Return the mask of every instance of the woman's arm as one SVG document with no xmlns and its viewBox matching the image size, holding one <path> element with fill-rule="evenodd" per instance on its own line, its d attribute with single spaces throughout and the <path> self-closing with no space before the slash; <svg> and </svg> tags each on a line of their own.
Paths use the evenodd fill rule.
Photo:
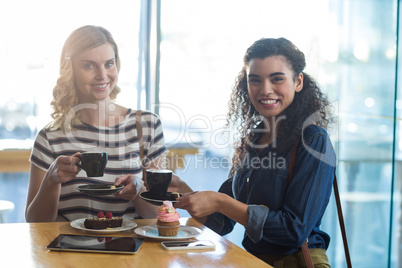
<svg viewBox="0 0 402 268">
<path fill-rule="evenodd" d="M 187 210 L 191 215 L 205 222 L 205 217 L 216 212 L 221 213 L 246 227 L 248 220 L 248 205 L 238 201 L 226 194 L 212 191 L 203 191 L 201 192 L 197 192 L 186 194 L 177 200 L 180 200 L 175 205 L 175 207 Z"/>
<path fill-rule="evenodd" d="M 265 220 L 262 227 L 260 222 L 248 226 L 246 230 L 251 239 L 256 243 L 262 239 L 268 242 L 287 247 L 299 247 L 311 233 L 314 227 L 319 225 L 330 198 L 336 163 L 334 150 L 326 133 L 321 129 L 315 126 L 309 126 L 304 133 L 304 143 L 300 142 L 298 147 L 291 181 L 286 190 L 283 197 L 283 202 L 280 208 L 276 208 L 270 207 L 270 209 L 257 206 L 248 209 L 251 217 L 259 217 L 264 216 Z"/>
<path fill-rule="evenodd" d="M 74 179 L 80 168 L 74 163 L 79 163 L 78 157 L 66 156 L 60 156 L 52 163 L 47 172 L 43 171 L 31 163 L 30 170 L 30 177 L 28 189 L 27 202 L 25 216 L 27 222 L 46 222 L 56 221 L 57 217 L 58 206 L 61 188 L 61 183 Z"/>
<path fill-rule="evenodd" d="M 48 179 L 44 179 L 47 174 L 31 163 L 30 170 L 30 175 L 26 208 L 25 216 L 27 222 L 51 222 L 56 221 L 57 215 L 57 211 L 60 193 L 61 186 L 60 184 Z"/>
<path fill-rule="evenodd" d="M 168 190 L 169 192 L 188 193 L 193 192 L 193 190 L 188 186 L 186 182 L 185 182 L 179 177 L 175 174 L 173 172 L 172 180 L 169 186 Z"/>
</svg>

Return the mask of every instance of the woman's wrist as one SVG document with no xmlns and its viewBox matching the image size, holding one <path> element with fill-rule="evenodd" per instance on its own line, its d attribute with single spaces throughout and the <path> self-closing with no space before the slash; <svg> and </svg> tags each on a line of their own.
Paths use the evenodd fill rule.
<svg viewBox="0 0 402 268">
<path fill-rule="evenodd" d="M 185 181 L 184 181 L 179 177 L 175 174 L 173 172 L 173 177 L 171 183 L 169 187 L 169 191 L 173 192 L 186 193 L 194 191 L 189 187 Z"/>
<path fill-rule="evenodd" d="M 225 214 L 224 211 L 226 206 L 227 200 L 225 199 L 230 198 L 228 195 L 221 193 L 217 192 L 213 193 L 216 195 L 215 202 L 216 207 L 216 211 L 220 213 Z"/>
<path fill-rule="evenodd" d="M 59 177 L 53 173 L 47 173 L 45 176 L 42 184 L 44 183 L 45 185 L 43 186 L 48 187 L 54 187 L 61 186 L 61 183 Z"/>
<path fill-rule="evenodd" d="M 178 188 L 180 193 L 184 193 L 193 192 L 193 191 L 187 184 L 187 183 L 180 179 L 179 187 Z"/>
</svg>

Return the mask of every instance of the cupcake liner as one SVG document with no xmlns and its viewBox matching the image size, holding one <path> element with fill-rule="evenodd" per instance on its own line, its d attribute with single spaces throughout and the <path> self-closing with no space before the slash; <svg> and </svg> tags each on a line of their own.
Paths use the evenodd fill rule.
<svg viewBox="0 0 402 268">
<path fill-rule="evenodd" d="M 158 228 L 167 228 L 165 229 L 170 228 L 179 228 L 180 226 L 181 225 L 173 226 L 165 226 L 157 225 Z"/>
</svg>

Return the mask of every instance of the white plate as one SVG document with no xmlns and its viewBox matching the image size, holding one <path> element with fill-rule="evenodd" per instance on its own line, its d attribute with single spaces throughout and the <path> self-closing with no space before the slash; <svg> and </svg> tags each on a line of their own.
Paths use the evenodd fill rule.
<svg viewBox="0 0 402 268">
<path fill-rule="evenodd" d="M 150 238 L 167 240 L 184 239 L 191 238 L 199 235 L 203 232 L 201 230 L 195 227 L 189 226 L 180 226 L 179 229 L 178 234 L 175 236 L 159 236 L 157 226 L 155 225 L 150 225 L 148 226 L 144 226 L 136 228 L 134 231 L 138 235 Z"/>
<path fill-rule="evenodd" d="M 136 227 L 138 225 L 134 221 L 128 220 L 123 219 L 122 227 L 103 229 L 97 230 L 99 229 L 89 229 L 85 228 L 84 223 L 84 222 L 86 218 L 81 218 L 83 219 L 78 219 L 71 222 L 70 226 L 76 229 L 83 230 L 89 232 L 105 234 L 115 233 L 124 231 L 129 230 Z"/>
</svg>

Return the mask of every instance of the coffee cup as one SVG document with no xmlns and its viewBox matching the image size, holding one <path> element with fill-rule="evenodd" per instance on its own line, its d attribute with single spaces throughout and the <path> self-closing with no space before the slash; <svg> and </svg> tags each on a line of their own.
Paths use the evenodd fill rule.
<svg viewBox="0 0 402 268">
<path fill-rule="evenodd" d="M 78 156 L 81 162 L 78 166 L 85 170 L 88 177 L 101 177 L 104 175 L 104 171 L 108 160 L 108 154 L 105 152 L 83 152 Z"/>
<path fill-rule="evenodd" d="M 146 170 L 146 180 L 148 187 L 148 189 L 152 196 L 153 197 L 157 199 L 165 199 L 167 194 L 167 191 L 172 179 L 172 174 L 174 173 L 170 170 L 160 169 L 150 169 Z"/>
</svg>

